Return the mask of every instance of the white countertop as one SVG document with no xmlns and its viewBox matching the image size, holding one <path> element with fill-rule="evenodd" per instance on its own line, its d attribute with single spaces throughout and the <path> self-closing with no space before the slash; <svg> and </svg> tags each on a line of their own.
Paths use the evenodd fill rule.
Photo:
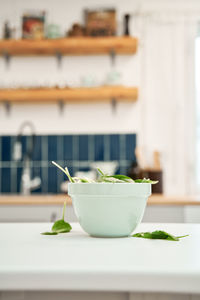
<svg viewBox="0 0 200 300">
<path fill-rule="evenodd" d="M 141 224 L 135 232 L 163 229 L 175 235 L 191 234 L 178 242 L 159 240 L 150 240 L 130 237 L 126 238 L 92 238 L 83 232 L 78 224 L 72 224 L 72 232 L 55 236 L 40 236 L 40 232 L 51 230 L 51 223 L 0 223 L 0 290 L 59 290 L 116 291 L 137 291 L 141 292 L 148 291 L 176 292 L 187 293 L 200 293 L 200 224 Z"/>
</svg>

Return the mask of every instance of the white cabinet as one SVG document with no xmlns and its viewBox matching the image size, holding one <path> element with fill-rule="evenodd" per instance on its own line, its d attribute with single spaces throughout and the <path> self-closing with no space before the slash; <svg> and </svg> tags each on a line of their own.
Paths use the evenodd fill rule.
<svg viewBox="0 0 200 300">
<path fill-rule="evenodd" d="M 0 208 L 0 222 L 53 222 L 58 219 L 62 218 L 62 214 L 63 206 L 61 205 L 1 205 Z M 71 205 L 68 205 L 66 209 L 66 218 L 69 222 L 76 221 L 77 221 L 73 209 Z"/>
<path fill-rule="evenodd" d="M 142 221 L 145 222 L 164 223 L 162 222 L 169 223 L 184 223 L 185 221 L 184 214 L 185 206 L 179 205 L 180 206 L 160 205 L 150 205 L 146 208 L 144 216 Z"/>
<path fill-rule="evenodd" d="M 63 206 L 61 205 L 0 205 L 0 222 L 53 222 L 58 219 L 61 218 Z M 172 205 L 148 205 L 145 212 L 142 222 L 167 223 L 200 223 L 200 206 L 198 205 L 189 206 L 179 205 L 176 206 Z M 70 222 L 76 222 L 77 220 L 72 206 L 67 204 L 66 213 L 66 220 Z"/>
</svg>

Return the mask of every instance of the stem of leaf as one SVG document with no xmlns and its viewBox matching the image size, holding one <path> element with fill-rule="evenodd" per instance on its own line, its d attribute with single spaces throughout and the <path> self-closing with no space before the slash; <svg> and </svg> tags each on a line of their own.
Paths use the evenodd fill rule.
<svg viewBox="0 0 200 300">
<path fill-rule="evenodd" d="M 55 162 L 53 160 L 52 163 L 53 164 L 66 174 L 68 178 L 68 175 L 64 169 L 59 165 Z"/>
<path fill-rule="evenodd" d="M 190 235 L 186 235 L 182 236 L 178 236 L 177 238 L 183 238 L 188 236 Z"/>
<path fill-rule="evenodd" d="M 64 222 L 65 211 L 66 209 L 66 201 L 64 202 L 63 211 L 63 215 L 62 218 Z"/>
<path fill-rule="evenodd" d="M 105 175 L 101 170 L 100 168 L 97 168 L 98 172 L 103 176 L 105 176 Z"/>
<path fill-rule="evenodd" d="M 75 181 L 71 176 L 67 167 L 65 167 L 65 172 L 67 175 L 70 182 L 74 183 Z"/>
</svg>

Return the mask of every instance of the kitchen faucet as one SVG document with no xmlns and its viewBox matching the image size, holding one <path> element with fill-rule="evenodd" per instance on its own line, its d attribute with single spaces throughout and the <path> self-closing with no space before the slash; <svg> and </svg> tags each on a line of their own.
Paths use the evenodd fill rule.
<svg viewBox="0 0 200 300">
<path fill-rule="evenodd" d="M 32 123 L 28 121 L 25 121 L 20 127 L 16 142 L 14 146 L 13 156 L 14 160 L 19 161 L 22 159 L 23 163 L 23 167 L 20 186 L 20 193 L 24 195 L 28 195 L 30 194 L 32 190 L 36 189 L 41 185 L 41 181 L 40 177 L 36 177 L 32 179 L 31 178 L 31 162 L 33 154 L 33 152 L 35 144 L 35 131 L 34 127 Z M 31 132 L 30 135 L 30 140 L 27 139 L 27 147 L 26 152 L 23 157 L 23 160 L 22 157 L 22 137 L 25 127 L 29 127 Z"/>
</svg>

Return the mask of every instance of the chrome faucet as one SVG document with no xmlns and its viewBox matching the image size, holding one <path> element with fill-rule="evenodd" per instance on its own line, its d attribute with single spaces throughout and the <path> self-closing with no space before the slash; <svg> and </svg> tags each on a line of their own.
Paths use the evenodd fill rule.
<svg viewBox="0 0 200 300">
<path fill-rule="evenodd" d="M 36 189 L 41 186 L 41 181 L 40 177 L 36 177 L 32 179 L 31 178 L 31 162 L 34 148 L 35 144 L 35 130 L 33 124 L 27 121 L 22 124 L 20 128 L 19 133 L 17 136 L 17 140 L 14 146 L 14 150 L 13 155 L 14 160 L 19 161 L 22 159 L 22 138 L 23 132 L 26 127 L 29 127 L 31 132 L 30 135 L 31 138 L 27 147 L 27 150 L 23 158 L 23 167 L 20 186 L 20 193 L 24 195 L 28 195 L 30 194 L 32 190 Z"/>
<path fill-rule="evenodd" d="M 32 190 L 39 188 L 41 184 L 41 180 L 40 177 L 36 177 L 32 179 L 31 178 L 31 173 L 30 160 L 27 155 L 24 159 L 24 164 L 22 173 L 20 189 L 20 193 L 24 195 L 30 195 Z"/>
</svg>

